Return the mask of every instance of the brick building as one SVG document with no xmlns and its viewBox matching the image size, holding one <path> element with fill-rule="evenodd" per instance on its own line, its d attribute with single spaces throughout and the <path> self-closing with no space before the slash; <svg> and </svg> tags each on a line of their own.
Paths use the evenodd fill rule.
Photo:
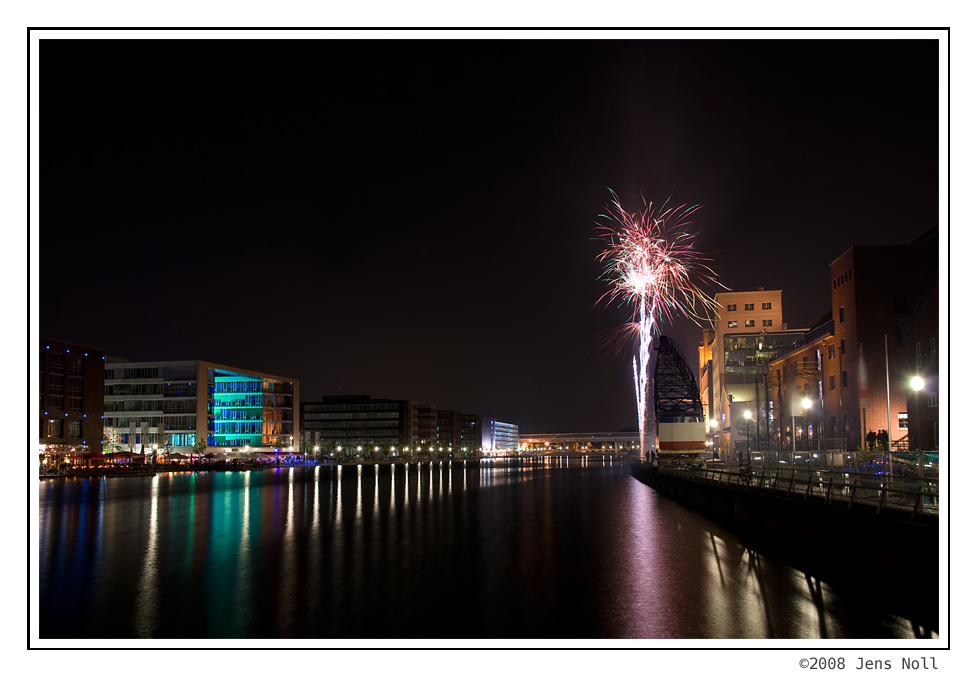
<svg viewBox="0 0 977 677">
<path fill-rule="evenodd" d="M 919 423 L 913 442 L 923 448 L 935 449 L 938 443 L 939 385 L 937 351 L 939 331 L 938 288 L 939 264 L 936 240 L 931 238 L 904 245 L 851 248 L 830 264 L 831 311 L 819 332 L 772 361 L 769 372 L 783 384 L 784 416 L 804 416 L 796 404 L 807 392 L 815 404 L 811 412 L 815 437 L 838 441 L 846 449 L 864 445 L 867 432 L 885 429 L 893 446 L 909 445 L 911 418 Z M 918 401 L 910 383 L 917 373 L 925 380 Z"/>
<path fill-rule="evenodd" d="M 44 338 L 40 338 L 39 417 L 39 443 L 47 449 L 69 451 L 72 447 L 80 452 L 82 447 L 93 453 L 101 453 L 103 432 L 103 407 L 105 350 Z"/>
</svg>

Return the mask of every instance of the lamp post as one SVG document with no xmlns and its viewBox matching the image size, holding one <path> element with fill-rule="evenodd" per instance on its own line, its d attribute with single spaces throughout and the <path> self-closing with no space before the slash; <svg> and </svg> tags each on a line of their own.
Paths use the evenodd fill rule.
<svg viewBox="0 0 977 677">
<path fill-rule="evenodd" d="M 810 398 L 803 398 L 802 405 L 805 411 L 805 441 L 806 450 L 810 453 L 810 442 L 809 419 L 809 410 L 812 404 Z"/>
<path fill-rule="evenodd" d="M 915 392 L 915 420 L 910 430 L 915 432 L 915 441 L 917 448 L 917 475 L 921 480 L 923 468 L 923 456 L 921 444 L 922 434 L 919 400 L 921 391 L 924 385 L 924 381 L 919 375 L 915 375 L 911 382 L 912 387 Z"/>
<path fill-rule="evenodd" d="M 752 417 L 752 412 L 748 409 L 746 409 L 743 415 L 747 422 L 746 430 L 747 452 L 747 460 L 749 466 L 751 450 L 750 445 L 750 436 L 749 422 Z"/>
<path fill-rule="evenodd" d="M 717 458 L 716 457 L 715 438 L 715 431 L 718 423 L 714 419 L 709 421 L 710 431 L 710 435 L 712 443 L 712 449 L 713 459 Z"/>
<path fill-rule="evenodd" d="M 319 447 L 320 446 L 316 445 L 313 447 L 314 453 L 314 461 L 317 465 L 318 463 L 318 457 Z"/>
</svg>

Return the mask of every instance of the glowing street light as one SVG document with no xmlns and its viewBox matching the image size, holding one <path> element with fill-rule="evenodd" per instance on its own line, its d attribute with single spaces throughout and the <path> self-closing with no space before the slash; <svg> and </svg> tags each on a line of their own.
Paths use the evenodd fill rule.
<svg viewBox="0 0 977 677">
<path fill-rule="evenodd" d="M 915 393 L 915 420 L 912 427 L 915 431 L 917 439 L 915 441 L 918 450 L 922 435 L 922 428 L 920 418 L 919 394 L 924 386 L 924 381 L 918 374 L 912 378 L 911 383 L 913 389 Z M 922 477 L 922 455 L 920 454 L 918 465 L 919 476 Z"/>
</svg>

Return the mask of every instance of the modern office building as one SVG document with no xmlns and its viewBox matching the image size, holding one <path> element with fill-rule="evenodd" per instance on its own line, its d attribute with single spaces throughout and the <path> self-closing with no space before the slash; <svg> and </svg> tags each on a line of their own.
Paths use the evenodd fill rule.
<svg viewBox="0 0 977 677">
<path fill-rule="evenodd" d="M 209 447 L 224 449 L 289 449 L 298 439 L 299 425 L 296 407 L 299 395 L 299 380 L 199 360 L 181 361 L 133 362 L 111 358 L 106 362 L 104 378 L 104 422 L 123 450 L 141 453 L 153 444 L 179 449 L 194 449 L 201 440 Z"/>
<path fill-rule="evenodd" d="M 766 416 L 774 415 L 764 393 L 758 398 L 758 386 L 762 386 L 766 377 L 770 358 L 785 346 L 793 344 L 805 336 L 806 329 L 787 330 L 783 320 L 782 290 L 765 290 L 762 286 L 755 291 L 718 293 L 715 298 L 717 303 L 712 320 L 712 326 L 703 330 L 703 341 L 699 347 L 699 381 L 704 417 L 711 442 L 720 447 L 723 440 L 733 446 L 740 437 L 735 422 L 741 413 L 735 403 L 752 402 L 755 411 L 757 399 L 761 399 L 761 408 Z"/>
<path fill-rule="evenodd" d="M 460 437 L 460 445 L 463 450 L 483 449 L 483 425 L 482 416 L 475 414 L 461 414 L 462 427 Z"/>
<path fill-rule="evenodd" d="M 446 448 L 461 449 L 462 429 L 462 414 L 456 411 L 439 409 L 437 413 L 437 442 L 440 448 Z"/>
<path fill-rule="evenodd" d="M 414 406 L 415 412 L 415 419 L 417 424 L 416 437 L 416 444 L 423 445 L 429 448 L 438 446 L 438 409 L 435 405 L 417 404 Z"/>
<path fill-rule="evenodd" d="M 67 453 L 73 448 L 77 451 L 101 452 L 103 433 L 103 402 L 105 350 L 44 338 L 40 338 L 39 400 L 39 443 L 46 451 Z"/>
<path fill-rule="evenodd" d="M 517 424 L 482 417 L 482 439 L 481 448 L 486 451 L 496 451 L 517 450 L 519 446 L 519 433 Z"/>
<path fill-rule="evenodd" d="M 414 402 L 406 400 L 372 399 L 369 395 L 337 395 L 323 397 L 321 402 L 302 402 L 301 407 L 302 426 L 304 437 L 308 442 L 320 448 L 320 453 L 334 452 L 338 449 L 382 447 L 388 452 L 392 446 L 401 449 L 408 446 L 415 446 L 419 442 L 417 421 L 418 407 Z"/>
</svg>

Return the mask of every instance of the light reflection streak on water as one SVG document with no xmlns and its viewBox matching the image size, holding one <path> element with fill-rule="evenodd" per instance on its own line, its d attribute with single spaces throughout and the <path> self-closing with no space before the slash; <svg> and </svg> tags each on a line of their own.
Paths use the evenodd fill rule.
<svg viewBox="0 0 977 677">
<path fill-rule="evenodd" d="M 151 505 L 149 527 L 148 542 L 139 583 L 136 601 L 136 635 L 140 638 L 153 638 L 156 629 L 158 598 L 158 585 L 157 581 L 158 573 L 158 509 L 159 475 L 153 477 L 151 485 Z"/>
<path fill-rule="evenodd" d="M 319 524 L 319 476 L 320 466 L 316 465 L 314 469 L 314 476 L 313 481 L 314 485 L 313 506 L 313 510 L 312 533 L 315 534 L 318 532 Z"/>
<path fill-rule="evenodd" d="M 338 464 L 337 469 L 337 476 L 335 484 L 336 488 L 334 499 L 334 508 L 333 519 L 334 523 L 342 518 L 342 502 L 341 498 L 342 486 L 342 476 L 343 466 Z"/>
<path fill-rule="evenodd" d="M 356 484 L 357 492 L 355 519 L 360 520 L 362 519 L 362 466 L 357 465 L 357 480 Z"/>
<path fill-rule="evenodd" d="M 288 505 L 286 513 L 286 525 L 283 540 L 284 545 L 281 588 L 278 625 L 280 634 L 285 637 L 289 636 L 293 617 L 296 592 L 295 578 L 296 578 L 294 533 L 294 475 L 295 467 L 290 467 L 288 478 Z"/>
<path fill-rule="evenodd" d="M 375 463 L 374 470 L 374 498 L 373 511 L 375 515 L 379 514 L 379 465 Z"/>
<path fill-rule="evenodd" d="M 237 591 L 237 600 L 238 619 L 245 619 L 250 597 L 249 590 L 249 570 L 247 557 L 250 549 L 250 535 L 249 531 L 250 513 L 250 470 L 245 470 L 243 482 L 243 512 L 236 581 Z M 244 628 L 239 628 L 238 636 L 244 636 Z"/>
</svg>

